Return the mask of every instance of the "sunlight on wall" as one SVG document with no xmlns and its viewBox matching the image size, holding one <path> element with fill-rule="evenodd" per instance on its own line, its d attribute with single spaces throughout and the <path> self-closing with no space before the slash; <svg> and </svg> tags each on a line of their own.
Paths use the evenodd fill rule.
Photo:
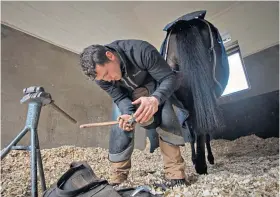
<svg viewBox="0 0 280 197">
<path fill-rule="evenodd" d="M 249 87 L 246 77 L 245 72 L 245 71 L 242 64 L 241 58 L 239 52 L 238 52 L 228 56 L 230 72 L 228 84 L 225 89 L 225 90 L 222 95 L 222 96 L 236 92 L 250 88 Z"/>
</svg>

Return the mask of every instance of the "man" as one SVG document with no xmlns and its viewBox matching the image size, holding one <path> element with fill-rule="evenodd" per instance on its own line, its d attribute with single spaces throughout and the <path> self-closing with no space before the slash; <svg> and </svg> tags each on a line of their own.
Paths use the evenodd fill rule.
<svg viewBox="0 0 280 197">
<path fill-rule="evenodd" d="M 99 45 L 92 45 L 84 49 L 80 56 L 81 66 L 86 76 L 95 81 L 104 90 L 111 96 L 119 112 L 119 124 L 112 128 L 110 137 L 109 158 L 111 165 L 112 172 L 110 180 L 113 185 L 121 183 L 126 180 L 131 166 L 131 157 L 134 146 L 133 136 L 127 134 L 134 134 L 134 127 L 126 124 L 132 114 L 136 119 L 136 121 L 146 129 L 155 128 L 160 137 L 159 144 L 163 158 L 164 166 L 165 176 L 170 186 L 185 184 L 185 164 L 180 152 L 179 146 L 183 146 L 184 142 L 180 128 L 179 122 L 172 107 L 170 100 L 171 96 L 178 87 L 177 75 L 172 71 L 167 63 L 154 46 L 145 41 L 137 40 L 119 40 L 105 46 Z"/>
</svg>

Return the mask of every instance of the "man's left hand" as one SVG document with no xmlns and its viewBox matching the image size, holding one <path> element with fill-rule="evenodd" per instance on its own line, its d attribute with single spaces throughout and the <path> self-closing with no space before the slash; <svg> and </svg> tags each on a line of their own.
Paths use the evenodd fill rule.
<svg viewBox="0 0 280 197">
<path fill-rule="evenodd" d="M 155 97 L 151 96 L 152 97 L 141 97 L 133 102 L 131 103 L 135 105 L 140 104 L 139 108 L 137 110 L 134 114 L 136 121 L 142 124 L 150 120 L 152 117 L 158 110 L 159 101 Z"/>
</svg>

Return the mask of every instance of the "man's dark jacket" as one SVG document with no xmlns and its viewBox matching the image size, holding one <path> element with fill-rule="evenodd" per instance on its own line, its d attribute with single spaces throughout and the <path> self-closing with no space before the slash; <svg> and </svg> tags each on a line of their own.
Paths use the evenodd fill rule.
<svg viewBox="0 0 280 197">
<path fill-rule="evenodd" d="M 159 101 L 160 105 L 164 103 L 175 91 L 177 82 L 175 73 L 172 70 L 155 47 L 145 41 L 139 40 L 117 40 L 105 46 L 114 51 L 117 52 L 121 62 L 122 78 L 120 81 L 108 82 L 101 80 L 96 80 L 97 84 L 110 95 L 119 108 L 122 114 L 130 114 L 135 112 L 134 105 L 131 104 L 131 94 L 136 88 L 141 87 L 146 87 L 150 92 L 151 96 L 155 96 Z"/>
</svg>

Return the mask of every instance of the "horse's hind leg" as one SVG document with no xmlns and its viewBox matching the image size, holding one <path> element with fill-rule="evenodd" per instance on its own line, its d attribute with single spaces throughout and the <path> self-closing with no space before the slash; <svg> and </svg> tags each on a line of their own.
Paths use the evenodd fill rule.
<svg viewBox="0 0 280 197">
<path fill-rule="evenodd" d="M 191 143 L 190 141 L 191 146 L 191 150 L 192 156 L 191 158 L 192 160 L 194 166 L 196 162 L 196 158 L 195 145 L 195 141 L 196 137 L 195 139 L 195 134 L 192 127 L 190 125 L 189 128 L 191 136 Z"/>
<path fill-rule="evenodd" d="M 206 135 L 204 134 L 201 134 L 197 135 L 197 151 L 195 165 L 196 172 L 199 174 L 207 174 L 207 167 L 205 155 L 205 141 Z"/>
<path fill-rule="evenodd" d="M 206 145 L 208 154 L 207 158 L 209 162 L 209 163 L 213 165 L 214 163 L 214 157 L 212 153 L 210 141 L 210 135 L 208 134 L 206 134 Z"/>
</svg>

